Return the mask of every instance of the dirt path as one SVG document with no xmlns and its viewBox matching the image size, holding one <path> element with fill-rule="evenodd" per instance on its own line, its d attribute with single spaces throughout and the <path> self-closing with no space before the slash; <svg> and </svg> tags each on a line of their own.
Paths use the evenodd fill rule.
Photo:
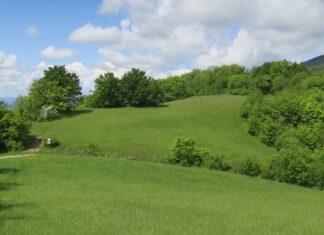
<svg viewBox="0 0 324 235">
<path fill-rule="evenodd" d="M 18 158 L 22 158 L 34 156 L 33 154 L 26 154 L 22 155 L 14 155 L 8 156 L 0 157 L 0 160 L 9 159 Z"/>
<path fill-rule="evenodd" d="M 19 155 L 15 155 L 0 157 L 0 160 L 7 159 L 18 158 L 22 158 L 34 156 L 35 153 L 39 151 L 39 150 L 42 146 L 43 142 L 41 138 L 39 137 L 32 143 L 31 144 L 27 150 L 22 153 L 24 154 Z"/>
</svg>

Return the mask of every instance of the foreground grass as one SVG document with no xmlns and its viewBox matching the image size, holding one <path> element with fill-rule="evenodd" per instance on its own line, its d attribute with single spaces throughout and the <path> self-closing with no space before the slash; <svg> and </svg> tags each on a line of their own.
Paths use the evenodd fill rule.
<svg viewBox="0 0 324 235">
<path fill-rule="evenodd" d="M 141 234 L 324 234 L 324 192 L 313 190 L 242 176 L 200 169 L 190 169 L 165 165 L 103 158 L 58 157 L 41 155 L 41 156 L 22 159 L 3 160 L 0 164 L 0 195 L 1 199 L 0 216 L 0 234 Z"/>
<path fill-rule="evenodd" d="M 96 143 L 98 146 L 106 151 L 115 152 L 119 152 L 123 155 L 134 155 L 146 160 L 159 161 L 167 156 L 170 152 L 170 146 L 175 138 L 180 135 L 197 138 L 198 143 L 210 149 L 212 154 L 223 153 L 229 157 L 236 158 L 256 153 L 263 157 L 273 154 L 273 150 L 260 143 L 258 139 L 251 136 L 247 133 L 245 125 L 239 114 L 239 109 L 246 98 L 238 96 L 223 96 L 194 97 L 169 103 L 162 107 L 154 108 L 130 108 L 108 109 L 98 109 L 91 112 L 82 111 L 76 112 L 69 117 L 54 121 L 34 124 L 32 133 L 37 136 L 54 136 L 60 141 L 61 145 L 59 151 L 73 148 L 77 149 L 90 143 Z"/>
</svg>

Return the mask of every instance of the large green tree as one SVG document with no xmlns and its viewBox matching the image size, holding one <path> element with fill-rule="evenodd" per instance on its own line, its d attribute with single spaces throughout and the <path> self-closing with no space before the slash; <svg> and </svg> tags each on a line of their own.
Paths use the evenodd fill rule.
<svg viewBox="0 0 324 235">
<path fill-rule="evenodd" d="M 122 78 L 122 91 L 127 105 L 134 106 L 154 106 L 159 104 L 163 102 L 164 98 L 163 92 L 158 83 L 151 78 L 147 76 L 145 72 L 138 69 L 133 69 L 125 74 Z"/>
<path fill-rule="evenodd" d="M 95 80 L 95 90 L 93 94 L 93 100 L 92 98 L 93 103 L 92 106 L 97 107 L 119 107 L 124 106 L 125 102 L 122 93 L 121 85 L 121 81 L 116 77 L 115 77 L 113 73 L 106 73 Z"/>
<path fill-rule="evenodd" d="M 74 73 L 69 73 L 65 68 L 65 66 L 55 66 L 48 69 L 44 72 L 44 76 L 40 79 L 33 82 L 30 87 L 28 97 L 21 103 L 26 107 L 28 107 L 30 117 L 34 120 L 41 119 L 50 119 L 50 117 L 62 114 L 69 111 L 73 110 L 73 109 L 81 94 L 81 89 L 79 80 L 78 76 Z M 22 109 L 22 107 L 18 105 L 18 109 Z"/>
</svg>

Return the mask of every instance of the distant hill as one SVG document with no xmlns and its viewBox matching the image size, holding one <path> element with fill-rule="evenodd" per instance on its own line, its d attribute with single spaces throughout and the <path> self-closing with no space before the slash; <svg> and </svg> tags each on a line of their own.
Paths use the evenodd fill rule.
<svg viewBox="0 0 324 235">
<path fill-rule="evenodd" d="M 4 101 L 6 104 L 8 108 L 13 108 L 15 100 L 16 100 L 16 97 L 0 97 L 0 101 Z"/>
<path fill-rule="evenodd" d="M 304 62 L 301 64 L 304 64 L 307 68 L 312 69 L 324 69 L 324 55 L 320 55 L 322 56 L 319 56 Z"/>
</svg>

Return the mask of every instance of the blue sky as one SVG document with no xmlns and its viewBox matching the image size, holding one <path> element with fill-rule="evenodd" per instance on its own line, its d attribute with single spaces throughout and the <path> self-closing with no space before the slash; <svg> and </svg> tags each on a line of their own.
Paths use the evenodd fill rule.
<svg viewBox="0 0 324 235">
<path fill-rule="evenodd" d="M 32 67 L 41 61 L 52 62 L 51 60 L 41 59 L 39 51 L 50 45 L 58 47 L 71 48 L 80 50 L 79 55 L 72 59 L 63 60 L 58 62 L 63 64 L 72 62 L 79 59 L 90 65 L 98 56 L 95 49 L 95 45 L 77 45 L 68 41 L 69 34 L 75 29 L 90 21 L 97 25 L 109 26 L 110 25 L 119 24 L 120 16 L 118 15 L 111 16 L 97 13 L 100 4 L 100 0 L 74 0 L 70 1 L 62 0 L 49 1 L 29 0 L 25 2 L 20 0 L 2 0 L 0 11 L 0 34 L 2 35 L 0 41 L 0 49 L 9 54 L 16 54 L 23 65 L 27 67 Z M 40 32 L 36 37 L 27 37 L 25 30 L 31 26 L 36 26 Z"/>
<path fill-rule="evenodd" d="M 58 0 L 54 1 L 46 0 L 1 0 L 0 8 L 0 97 L 26 94 L 28 87 L 32 81 L 41 77 L 44 70 L 53 65 L 65 65 L 68 70 L 79 75 L 84 92 L 86 93 L 93 88 L 95 78 L 108 71 L 120 76 L 133 67 L 143 69 L 150 75 L 157 78 L 184 73 L 196 68 L 204 69 L 209 67 L 236 63 L 251 68 L 266 61 L 286 59 L 299 62 L 324 53 L 324 27 L 322 20 L 324 5 L 323 0 L 274 0 L 270 1 L 258 0 L 150 0 Z"/>
</svg>

